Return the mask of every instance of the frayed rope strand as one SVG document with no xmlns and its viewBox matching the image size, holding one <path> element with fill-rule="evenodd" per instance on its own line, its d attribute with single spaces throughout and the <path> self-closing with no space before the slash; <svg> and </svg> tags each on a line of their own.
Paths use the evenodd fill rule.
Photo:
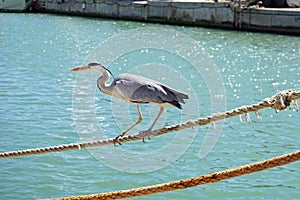
<svg viewBox="0 0 300 200">
<path fill-rule="evenodd" d="M 276 110 L 276 111 L 285 109 L 290 107 L 291 102 L 294 106 L 296 111 L 300 108 L 295 100 L 300 98 L 300 91 L 285 90 L 278 93 L 272 97 L 265 99 L 259 103 L 247 106 L 242 106 L 238 108 L 228 111 L 214 114 L 210 116 L 205 118 L 201 118 L 194 120 L 190 120 L 186 122 L 179 124 L 169 126 L 159 129 L 147 132 L 126 136 L 119 138 L 119 142 L 122 143 L 160 135 L 196 126 L 203 126 L 209 124 L 214 124 L 214 122 L 227 118 L 241 115 L 245 115 L 247 121 L 250 122 L 249 112 L 255 112 L 256 116 L 260 116 L 257 110 L 263 109 L 269 107 Z M 58 152 L 70 150 L 80 150 L 80 149 L 93 147 L 115 144 L 114 138 L 109 139 L 99 140 L 79 143 L 75 143 L 55 146 L 41 148 L 31 149 L 16 151 L 6 152 L 0 153 L 0 158 L 5 158 L 23 156 L 53 152 Z"/>
</svg>

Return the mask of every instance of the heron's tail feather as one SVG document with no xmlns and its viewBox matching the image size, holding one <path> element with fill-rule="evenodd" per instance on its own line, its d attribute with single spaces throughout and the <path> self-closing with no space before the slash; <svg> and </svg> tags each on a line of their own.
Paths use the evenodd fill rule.
<svg viewBox="0 0 300 200">
<path fill-rule="evenodd" d="M 173 99 L 175 100 L 173 101 L 177 101 L 181 103 L 185 103 L 185 99 L 189 99 L 189 96 L 188 95 L 183 93 L 171 88 L 167 87 L 163 85 L 161 85 L 167 93 L 170 93 L 174 95 Z M 179 107 L 175 105 L 175 106 L 179 108 Z M 173 105 L 172 102 L 171 104 Z"/>
<path fill-rule="evenodd" d="M 182 108 L 181 104 L 177 101 L 173 101 L 171 102 L 167 102 L 170 104 L 180 109 L 182 109 Z"/>
</svg>

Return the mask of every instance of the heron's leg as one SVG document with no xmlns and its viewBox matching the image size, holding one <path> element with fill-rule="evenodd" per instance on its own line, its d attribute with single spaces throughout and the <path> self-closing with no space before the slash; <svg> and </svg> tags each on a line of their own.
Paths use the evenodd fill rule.
<svg viewBox="0 0 300 200">
<path fill-rule="evenodd" d="M 160 107 L 160 110 L 158 114 L 152 124 L 146 131 L 142 131 L 141 133 L 146 133 L 152 130 L 159 118 L 163 112 L 164 111 L 164 107 Z M 144 139 L 144 137 L 142 141 L 145 143 Z M 149 139 L 150 139 L 149 135 L 148 138 Z"/>
<path fill-rule="evenodd" d="M 158 114 L 152 124 L 147 130 L 147 131 L 151 131 L 155 125 L 157 121 L 163 112 L 164 111 L 164 107 L 160 107 L 160 110 Z"/>
<path fill-rule="evenodd" d="M 140 108 L 138 102 L 136 105 L 138 111 L 138 115 L 139 117 L 137 121 L 131 126 L 126 130 L 120 134 L 117 138 L 122 137 L 130 130 L 140 123 L 143 119 Z"/>
</svg>

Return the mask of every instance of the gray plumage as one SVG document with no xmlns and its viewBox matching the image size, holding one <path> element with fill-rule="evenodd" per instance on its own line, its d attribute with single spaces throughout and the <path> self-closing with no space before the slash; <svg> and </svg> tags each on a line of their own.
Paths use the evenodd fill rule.
<svg viewBox="0 0 300 200">
<path fill-rule="evenodd" d="M 138 104 L 143 104 L 148 103 L 155 104 L 160 107 L 160 111 L 152 124 L 147 131 L 151 131 L 164 109 L 164 107 L 168 107 L 172 106 L 181 109 L 182 107 L 180 103 L 185 103 L 185 99 L 188 99 L 188 95 L 184 94 L 163 84 L 145 77 L 135 75 L 131 74 L 121 74 L 114 78 L 114 79 L 110 85 L 107 85 L 106 83 L 112 73 L 106 68 L 98 62 L 92 62 L 85 66 L 72 69 L 71 72 L 82 71 L 86 71 L 99 72 L 103 75 L 98 79 L 97 84 L 97 88 L 104 93 L 109 95 L 120 99 L 125 101 L 129 103 L 135 103 L 137 107 L 139 117 L 138 121 L 117 137 L 116 140 L 120 137 L 124 136 L 127 132 L 141 122 L 143 118 Z"/>
<path fill-rule="evenodd" d="M 169 104 L 176 107 L 180 109 L 182 108 L 180 103 L 185 103 L 184 99 L 188 99 L 187 95 L 173 89 L 160 83 L 150 79 L 144 77 L 131 74 L 121 74 L 116 77 L 112 83 L 114 85 L 114 89 L 124 101 L 128 101 L 132 103 L 142 103 L 165 104 Z"/>
</svg>

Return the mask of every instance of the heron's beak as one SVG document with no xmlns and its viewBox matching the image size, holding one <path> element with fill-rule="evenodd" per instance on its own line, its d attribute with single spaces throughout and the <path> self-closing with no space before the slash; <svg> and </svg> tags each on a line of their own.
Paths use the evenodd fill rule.
<svg viewBox="0 0 300 200">
<path fill-rule="evenodd" d="M 74 72 L 86 70 L 90 69 L 90 67 L 86 66 L 81 66 L 83 67 L 79 67 L 71 69 L 70 72 Z"/>
</svg>

